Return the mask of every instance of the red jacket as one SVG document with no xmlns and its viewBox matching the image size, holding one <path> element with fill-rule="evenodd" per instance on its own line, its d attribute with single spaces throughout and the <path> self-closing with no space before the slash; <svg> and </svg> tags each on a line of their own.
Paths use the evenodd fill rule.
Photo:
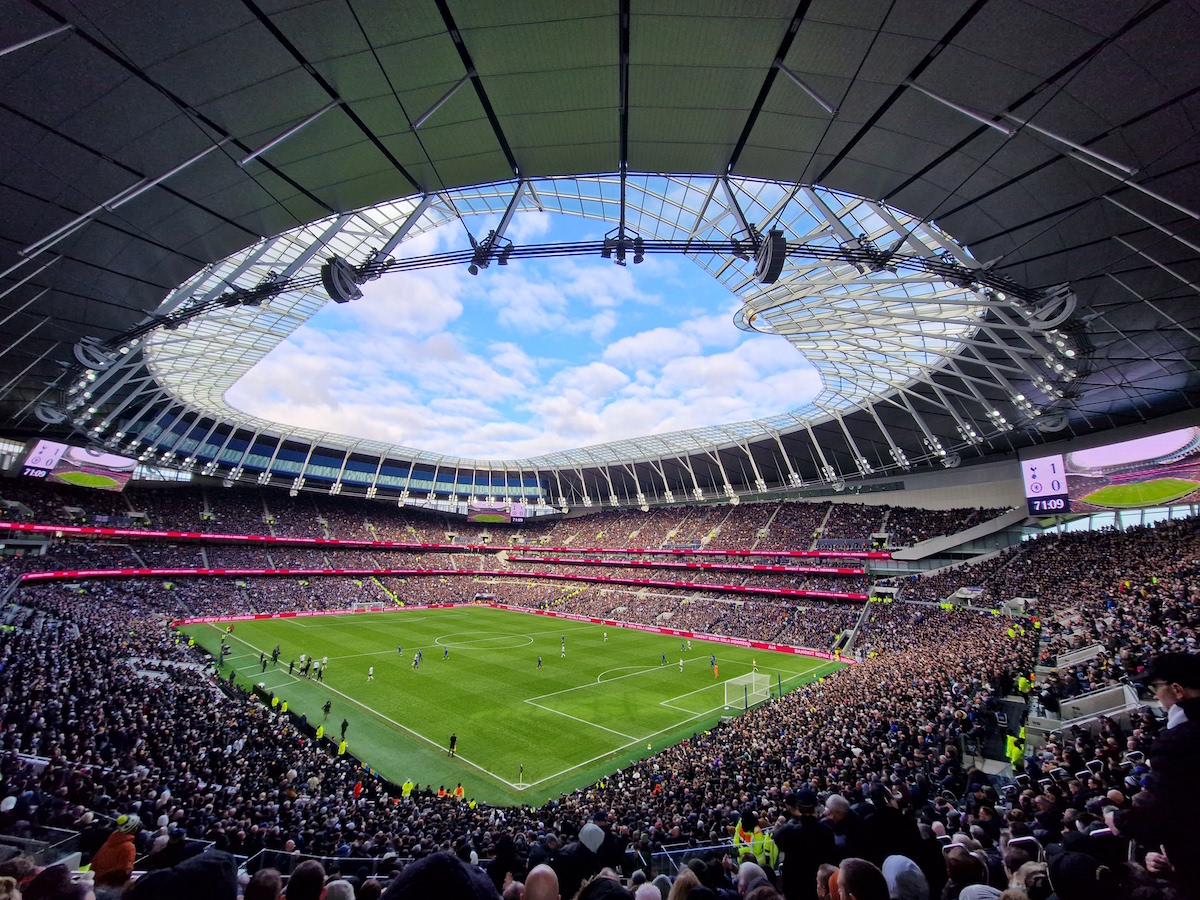
<svg viewBox="0 0 1200 900">
<path fill-rule="evenodd" d="M 95 875 L 95 884 L 121 886 L 126 882 L 132 872 L 136 855 L 134 835 L 115 830 L 91 860 L 91 868 Z"/>
</svg>

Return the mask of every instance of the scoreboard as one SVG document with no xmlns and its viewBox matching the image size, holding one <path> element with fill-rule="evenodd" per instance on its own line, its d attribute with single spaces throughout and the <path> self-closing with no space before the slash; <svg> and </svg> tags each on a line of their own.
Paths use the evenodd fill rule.
<svg viewBox="0 0 1200 900">
<path fill-rule="evenodd" d="M 27 455 L 23 463 L 23 474 L 31 477 L 44 478 L 52 472 L 69 449 L 68 445 L 46 440 L 38 440 Z"/>
<path fill-rule="evenodd" d="M 1030 515 L 1041 515 L 1070 512 L 1070 508 L 1064 459 L 1062 454 L 1022 460 L 1022 471 L 1025 495 Z"/>
</svg>

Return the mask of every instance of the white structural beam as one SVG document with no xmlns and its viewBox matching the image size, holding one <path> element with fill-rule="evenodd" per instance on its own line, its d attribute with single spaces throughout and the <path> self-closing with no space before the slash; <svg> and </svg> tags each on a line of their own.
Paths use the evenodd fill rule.
<svg viewBox="0 0 1200 900">
<path fill-rule="evenodd" d="M 771 435 L 774 439 L 778 447 L 789 474 L 789 484 L 793 487 L 801 487 L 803 484 L 803 480 L 796 470 L 782 443 L 782 434 L 777 430 L 772 430 Z"/>
<path fill-rule="evenodd" d="M 291 434 L 289 432 L 278 437 L 275 447 L 266 465 L 263 470 L 259 475 L 257 480 L 260 485 L 264 485 L 269 484 L 272 474 L 272 469 L 285 442 Z"/>
<path fill-rule="evenodd" d="M 822 480 L 831 483 L 835 482 L 840 475 L 836 468 L 831 465 L 825 455 L 823 448 L 817 438 L 812 428 L 811 423 L 805 423 L 804 428 L 807 433 L 820 461 L 821 474 Z"/>
<path fill-rule="evenodd" d="M 220 422 L 214 419 L 204 435 L 197 443 L 195 448 L 189 452 L 183 463 L 184 467 L 189 470 L 194 467 L 197 461 L 197 457 L 214 433 Z"/>
<path fill-rule="evenodd" d="M 244 466 L 256 443 L 262 432 L 256 429 L 252 433 L 250 438 L 236 465 L 232 468 L 229 474 L 229 478 L 235 480 L 241 477 L 244 470 Z"/>
</svg>

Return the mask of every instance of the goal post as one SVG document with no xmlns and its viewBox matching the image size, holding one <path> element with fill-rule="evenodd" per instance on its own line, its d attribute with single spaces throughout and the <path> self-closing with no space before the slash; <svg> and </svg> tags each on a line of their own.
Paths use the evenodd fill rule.
<svg viewBox="0 0 1200 900">
<path fill-rule="evenodd" d="M 725 681 L 725 708 L 731 709 L 747 710 L 752 707 L 771 698 L 771 676 L 758 673 L 749 673 Z"/>
</svg>

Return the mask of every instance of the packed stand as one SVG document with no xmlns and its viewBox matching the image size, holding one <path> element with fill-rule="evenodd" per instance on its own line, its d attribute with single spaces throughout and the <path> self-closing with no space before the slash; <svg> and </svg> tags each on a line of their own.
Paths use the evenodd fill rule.
<svg viewBox="0 0 1200 900">
<path fill-rule="evenodd" d="M 880 531 L 884 509 L 880 507 L 854 503 L 834 503 L 823 528 L 821 538 L 825 542 L 836 541 L 840 549 L 867 550 L 870 544 L 871 535 Z"/>
<path fill-rule="evenodd" d="M 721 523 L 713 539 L 707 546 L 711 549 L 754 549 L 760 534 L 764 532 L 780 504 L 776 503 L 759 502 L 757 503 L 744 503 L 730 508 L 727 516 Z"/>
<path fill-rule="evenodd" d="M 817 537 L 819 528 L 829 510 L 829 503 L 785 502 L 781 505 L 765 536 L 760 539 L 756 549 L 765 549 L 804 550 L 809 549 Z"/>
<path fill-rule="evenodd" d="M 994 898 L 1013 881 L 1016 898 L 1195 898 L 1199 673 L 1195 661 L 1200 544 L 1195 520 L 1120 533 L 1059 535 L 1036 541 L 986 582 L 997 599 L 1036 595 L 1050 651 L 1101 642 L 1123 672 L 1143 676 L 1168 714 L 1165 720 L 1144 714 L 1048 745 L 1023 762 L 1029 786 L 1001 795 L 987 777 L 962 761 L 962 743 L 995 726 L 997 703 L 1035 663 L 1037 630 L 1029 620 L 898 603 L 873 606 L 859 637 L 865 660 L 537 809 L 501 810 L 430 796 L 428 788 L 397 804 L 356 762 L 311 739 L 297 722 L 226 686 L 219 694 L 207 673 L 184 668 L 163 679 L 148 677 L 127 663 L 132 658 L 184 662 L 193 657 L 162 623 L 203 598 L 160 583 L 89 585 L 81 595 L 56 586 L 22 591 L 22 603 L 79 626 L 79 636 L 65 638 L 62 628 L 0 633 L 0 772 L 4 776 L 0 826 L 29 827 L 55 821 L 85 829 L 98 885 L 122 884 L 129 872 L 98 851 L 110 843 L 144 852 L 183 833 L 244 855 L 266 849 L 286 869 L 298 854 L 414 858 L 386 890 L 389 897 L 444 895 L 450 882 L 473 885 L 471 896 L 496 897 L 511 877 L 544 890 L 552 869 L 555 896 L 574 897 L 605 861 L 627 876 L 649 865 L 645 855 L 664 846 L 730 841 L 762 871 L 743 865 L 736 877 L 749 900 L 803 897 L 836 874 L 840 900 L 893 897 Z M 675 876 L 674 899 L 738 890 L 727 864 L 697 848 L 709 860 Z M 713 614 L 698 602 L 654 611 L 654 598 L 627 601 L 626 611 L 698 621 Z M 627 896 L 625 887 L 592 881 L 583 898 Z M 1136 837 L 1144 852 L 1129 866 L 1123 836 Z M 40 772 L 10 751 L 39 755 L 48 761 Z M 1105 661 L 1089 677 L 1110 678 L 1116 667 Z M 1142 753 L 1149 766 L 1129 765 L 1128 752 Z M 380 863 L 385 881 L 401 862 Z M 473 869 L 469 851 L 492 864 Z M 313 872 L 318 897 L 326 877 Z M 1043 865 L 1038 846 L 1051 848 Z"/>
<path fill-rule="evenodd" d="M 887 517 L 885 531 L 890 534 L 889 547 L 907 547 L 935 537 L 956 534 L 1008 512 L 1008 508 L 960 508 L 940 510 L 911 507 L 885 507 Z"/>
</svg>

